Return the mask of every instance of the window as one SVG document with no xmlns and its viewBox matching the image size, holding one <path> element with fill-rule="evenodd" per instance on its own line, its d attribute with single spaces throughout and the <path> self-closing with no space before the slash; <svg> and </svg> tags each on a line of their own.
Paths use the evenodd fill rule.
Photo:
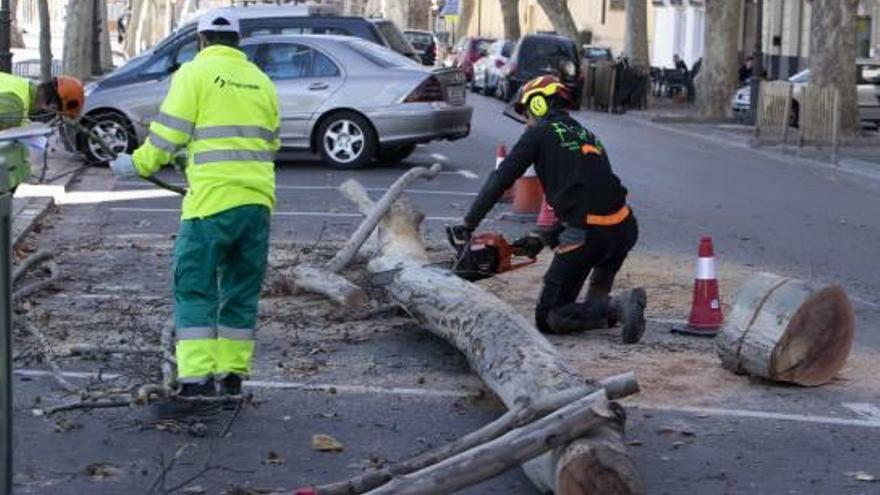
<svg viewBox="0 0 880 495">
<path fill-rule="evenodd" d="M 192 41 L 187 43 L 182 46 L 177 53 L 175 61 L 178 65 L 191 61 L 195 57 L 199 50 L 197 40 Z"/>
<path fill-rule="evenodd" d="M 142 75 L 153 76 L 158 76 L 170 73 L 184 63 L 192 60 L 198 52 L 198 41 L 194 39 L 178 47 L 174 47 L 166 51 L 159 57 L 145 66 L 141 73 Z"/>
<path fill-rule="evenodd" d="M 300 27 L 285 27 L 280 30 L 280 34 L 308 34 L 331 35 L 351 36 L 351 33 L 345 30 L 339 28 L 323 26 L 302 26 Z"/>
<path fill-rule="evenodd" d="M 858 84 L 869 84 L 880 85 L 880 65 L 860 65 L 858 73 Z"/>
<path fill-rule="evenodd" d="M 414 61 L 400 54 L 389 49 L 373 43 L 354 38 L 345 44 L 359 55 L 378 66 L 387 68 L 392 67 L 399 67 L 416 64 Z"/>
<path fill-rule="evenodd" d="M 316 77 L 334 77 L 340 74 L 338 67 L 325 55 L 305 45 L 290 43 L 274 43 L 267 45 L 257 63 L 270 78 L 276 80 Z"/>
<path fill-rule="evenodd" d="M 510 57 L 515 46 L 515 43 L 510 41 L 505 41 L 503 47 L 501 51 L 501 56 L 504 57 L 508 58 Z"/>
</svg>

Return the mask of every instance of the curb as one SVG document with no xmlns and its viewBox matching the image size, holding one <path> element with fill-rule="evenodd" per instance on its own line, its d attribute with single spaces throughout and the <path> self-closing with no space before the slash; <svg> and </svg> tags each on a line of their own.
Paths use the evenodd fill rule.
<svg viewBox="0 0 880 495">
<path fill-rule="evenodd" d="M 54 197 L 50 196 L 18 197 L 13 195 L 11 237 L 11 243 L 13 250 L 17 248 L 26 236 L 33 231 L 34 227 L 55 205 Z M 61 188 L 63 192 L 67 191 L 68 185 L 79 176 L 83 170 L 79 170 L 54 183 L 40 185 L 50 185 Z M 67 158 L 56 159 L 56 163 L 61 162 L 61 167 L 65 167 L 71 163 Z M 27 182 L 21 186 L 28 186 Z M 72 167 L 78 167 L 79 163 Z M 17 207 L 24 204 L 20 209 Z"/>
</svg>

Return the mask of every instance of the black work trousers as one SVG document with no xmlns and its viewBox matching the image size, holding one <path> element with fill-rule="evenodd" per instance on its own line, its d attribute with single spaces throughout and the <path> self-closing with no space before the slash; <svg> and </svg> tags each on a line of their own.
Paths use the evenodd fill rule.
<svg viewBox="0 0 880 495">
<path fill-rule="evenodd" d="M 610 292 L 616 275 L 638 238 L 638 224 L 632 213 L 622 223 L 610 227 L 592 226 L 582 229 L 567 228 L 560 236 L 560 242 L 550 266 L 544 276 L 544 284 L 536 307 L 535 318 L 538 329 L 545 333 L 553 333 L 547 322 L 550 312 L 556 312 L 587 321 L 605 318 L 608 312 L 608 297 L 578 303 L 577 299 L 588 277 L 590 277 L 590 291 L 607 296 Z"/>
</svg>

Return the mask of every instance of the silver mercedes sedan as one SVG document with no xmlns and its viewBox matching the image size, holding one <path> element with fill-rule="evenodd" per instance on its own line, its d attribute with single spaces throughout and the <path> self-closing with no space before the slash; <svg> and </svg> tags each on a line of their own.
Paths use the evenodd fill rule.
<svg viewBox="0 0 880 495">
<path fill-rule="evenodd" d="M 309 150 L 319 154 L 328 165 L 339 168 L 358 168 L 376 160 L 388 162 L 401 161 L 413 152 L 418 144 L 439 140 L 455 140 L 469 135 L 473 109 L 465 103 L 465 77 L 459 69 L 430 69 L 382 46 L 355 37 L 315 35 L 272 35 L 247 38 L 242 43 L 242 50 L 276 83 L 281 109 L 281 138 L 283 150 Z M 145 83 L 131 77 L 129 84 L 99 85 L 89 88 L 83 122 L 117 151 L 131 151 L 145 139 L 150 120 L 156 115 L 169 85 L 171 73 L 165 77 Z M 106 159 L 100 146 L 83 139 L 78 145 L 93 161 Z M 148 65 L 141 70 L 155 70 Z"/>
</svg>

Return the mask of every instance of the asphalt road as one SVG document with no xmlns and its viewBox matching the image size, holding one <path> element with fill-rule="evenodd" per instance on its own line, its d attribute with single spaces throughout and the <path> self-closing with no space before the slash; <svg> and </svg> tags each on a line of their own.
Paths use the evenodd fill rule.
<svg viewBox="0 0 880 495">
<path fill-rule="evenodd" d="M 761 269 L 844 284 L 856 306 L 858 349 L 872 354 L 880 350 L 880 266 L 874 260 L 880 240 L 878 185 L 836 175 L 833 171 L 649 124 L 632 117 L 580 112 L 579 117 L 606 143 L 614 167 L 628 188 L 642 230 L 639 251 L 694 255 L 700 235 L 713 235 L 717 256 Z M 73 416 L 79 428 L 62 434 L 50 433 L 53 426 L 27 413 L 36 396 L 48 394 L 52 386 L 45 378 L 21 377 L 17 384 L 17 493 L 145 493 L 157 472 L 156 455 L 170 456 L 183 441 L 197 444 L 174 475 L 177 481 L 199 470 L 212 445 L 218 469 L 198 482 L 213 494 L 235 480 L 267 488 L 333 480 L 356 472 L 372 457 L 395 460 L 471 431 L 500 413 L 492 403 L 463 404 L 456 397 L 341 391 L 337 394 L 268 388 L 256 390 L 263 405 L 239 417 L 231 438 L 213 442 L 137 426 L 150 421 L 143 410 Z M 878 434 L 880 430 L 880 399 L 783 387 L 755 387 L 738 399 L 729 399 L 722 411 L 630 407 L 628 438 L 651 493 L 685 494 L 880 493 L 880 485 L 854 479 L 860 471 L 880 477 Z M 522 127 L 501 115 L 502 103 L 479 96 L 469 97 L 476 110 L 472 136 L 460 141 L 423 146 L 403 165 L 346 172 L 330 170 L 306 156 L 278 165 L 278 205 L 273 225 L 275 240 L 303 243 L 345 239 L 360 216 L 334 189 L 346 178 L 355 177 L 377 196 L 407 167 L 441 162 L 445 172 L 432 181 L 414 184 L 409 196 L 427 216 L 425 228 L 430 240 L 443 243 L 442 227 L 460 219 L 494 164 L 495 146 L 514 143 Z M 177 231 L 179 200 L 138 181 L 115 182 L 106 170 L 93 172 L 68 199 L 87 203 L 60 206 L 60 215 L 81 219 L 83 234 L 132 238 L 170 235 Z M 473 386 L 465 365 L 446 344 L 417 332 L 400 331 L 339 356 L 354 363 L 368 355 L 389 363 L 405 355 L 405 363 L 420 362 L 419 373 L 434 373 L 446 385 L 458 382 Z M 497 493 L 527 495 L 535 492 L 518 470 L 468 490 L 469 494 Z M 318 454 L 306 448 L 311 432 L 330 432 L 347 446 L 339 455 Z M 111 462 L 118 468 L 112 480 L 100 481 L 85 473 L 88 463 Z M 501 206 L 488 218 L 487 228 L 499 228 L 515 236 L 529 226 L 497 219 Z M 156 196 L 146 199 L 91 203 L 110 190 Z M 388 373 L 412 382 L 412 368 L 388 366 Z M 840 404 L 854 401 L 868 406 L 860 416 Z M 345 368 L 320 378 L 344 383 Z M 269 449 L 283 455 L 284 463 L 266 463 Z"/>
</svg>

